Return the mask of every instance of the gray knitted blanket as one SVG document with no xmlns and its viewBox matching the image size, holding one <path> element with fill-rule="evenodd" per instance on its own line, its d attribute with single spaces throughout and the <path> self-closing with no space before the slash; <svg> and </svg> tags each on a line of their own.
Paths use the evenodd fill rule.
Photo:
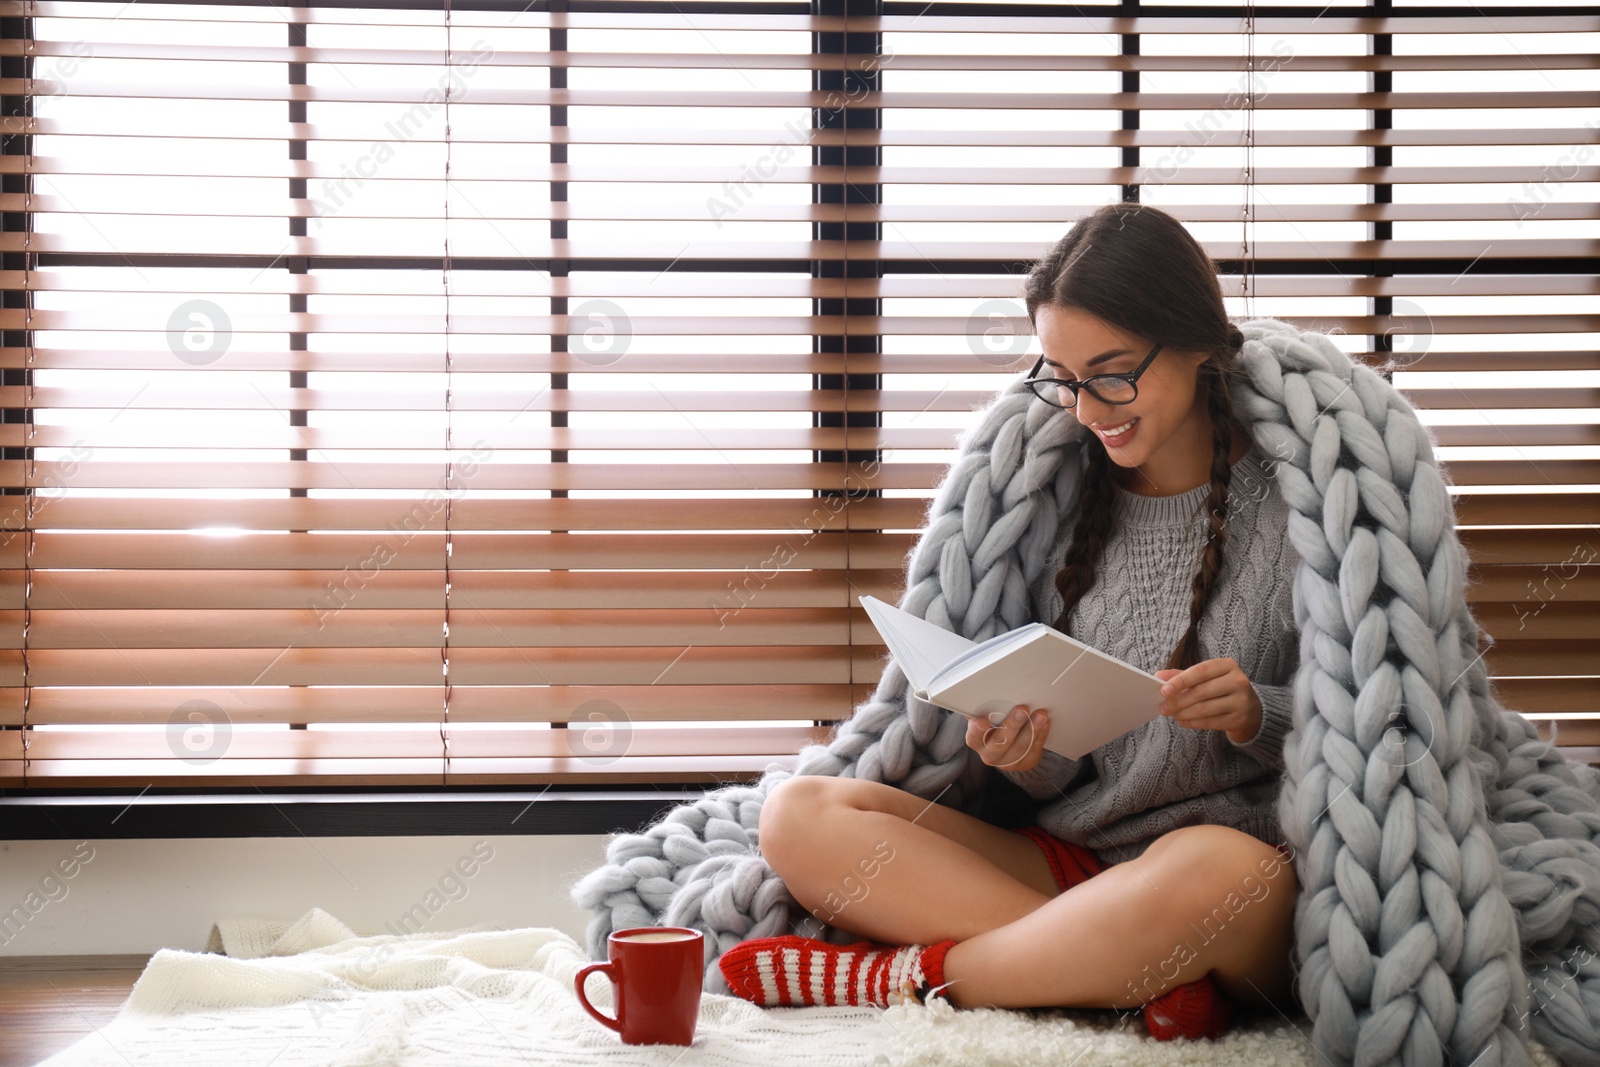
<svg viewBox="0 0 1600 1067">
<path fill-rule="evenodd" d="M 1276 464 L 1277 483 L 1290 508 L 1288 532 L 1300 556 L 1294 600 L 1301 652 L 1278 811 L 1300 883 L 1295 919 L 1296 991 L 1320 1056 L 1333 1065 L 1528 1067 L 1530 1037 L 1569 1064 L 1600 1067 L 1600 774 L 1541 741 L 1528 718 L 1502 707 L 1491 690 L 1464 590 L 1466 560 L 1431 437 L 1398 390 L 1321 334 L 1264 317 L 1240 324 L 1247 377 L 1235 409 Z M 994 398 L 962 440 L 910 559 L 902 608 L 977 642 L 1031 621 L 1027 590 L 1075 512 L 1086 432 L 1075 419 L 1035 400 L 1019 378 Z M 676 809 L 641 834 L 620 834 L 607 845 L 608 862 L 579 880 L 572 897 L 595 914 L 588 931 L 589 952 L 602 959 L 609 931 L 634 925 L 688 925 L 708 935 L 708 989 L 725 990 L 715 957 L 745 939 L 790 933 L 845 940 L 798 907 L 757 849 L 758 816 L 764 796 L 789 773 L 773 767 L 756 784 L 723 787 Z M 802 750 L 794 774 L 856 776 L 978 813 L 1000 779 L 964 742 L 965 719 L 906 695 L 906 678 L 891 658 L 871 699 L 858 706 L 829 743 Z"/>
</svg>

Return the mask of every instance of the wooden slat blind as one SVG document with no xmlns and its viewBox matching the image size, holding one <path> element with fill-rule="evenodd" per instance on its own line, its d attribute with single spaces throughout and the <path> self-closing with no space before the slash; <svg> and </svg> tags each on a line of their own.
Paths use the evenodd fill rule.
<svg viewBox="0 0 1600 1067">
<path fill-rule="evenodd" d="M 1098 204 L 1136 197 L 1181 217 L 1219 263 L 1230 314 L 1276 316 L 1333 334 L 1401 386 L 1431 426 L 1453 479 L 1475 613 L 1495 640 L 1485 655 L 1503 700 L 1585 759 L 1600 757 L 1600 319 L 1596 302 L 1596 17 L 1550 8 L 1515 14 L 1185 11 L 1127 15 L 1094 5 L 755 3 L 551 13 L 497 0 L 406 7 L 0 0 L 4 152 L 0 157 L 0 508 L 0 787 L 47 788 L 729 780 L 787 761 L 873 692 L 886 652 L 854 597 L 899 598 L 906 560 L 962 428 L 1038 354 L 1023 317 L 1019 272 Z"/>
</svg>

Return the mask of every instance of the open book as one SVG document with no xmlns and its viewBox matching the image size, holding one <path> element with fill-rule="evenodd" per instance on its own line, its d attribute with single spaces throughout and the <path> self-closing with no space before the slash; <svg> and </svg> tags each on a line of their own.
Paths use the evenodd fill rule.
<svg viewBox="0 0 1600 1067">
<path fill-rule="evenodd" d="M 1034 622 L 977 643 L 872 596 L 858 596 L 919 699 L 973 718 L 997 719 L 1018 705 L 1048 710 L 1051 725 L 1043 747 L 1075 759 L 1159 716 L 1161 681 L 1152 674 L 1103 653 L 1043 623 Z"/>
</svg>

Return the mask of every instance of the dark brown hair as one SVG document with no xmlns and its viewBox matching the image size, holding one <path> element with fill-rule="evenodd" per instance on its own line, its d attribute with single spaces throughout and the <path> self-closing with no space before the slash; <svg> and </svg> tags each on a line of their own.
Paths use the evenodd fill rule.
<svg viewBox="0 0 1600 1067">
<path fill-rule="evenodd" d="M 1073 308 L 1169 349 L 1212 353 L 1198 368 L 1196 388 L 1204 396 L 1213 430 L 1210 495 L 1206 501 L 1210 531 L 1192 587 L 1189 626 L 1162 669 L 1183 669 L 1199 661 L 1198 623 L 1223 566 L 1231 449 L 1238 425 L 1231 397 L 1232 384 L 1242 373 L 1236 358 L 1244 336 L 1227 318 L 1213 260 L 1175 217 L 1156 208 L 1130 201 L 1106 205 L 1081 219 L 1028 274 L 1024 297 L 1031 322 L 1042 304 Z M 1054 627 L 1068 633 L 1067 616 L 1095 581 L 1098 561 L 1113 526 L 1113 489 L 1106 450 L 1092 433 L 1084 443 L 1088 464 L 1068 551 L 1054 581 L 1065 602 Z"/>
</svg>

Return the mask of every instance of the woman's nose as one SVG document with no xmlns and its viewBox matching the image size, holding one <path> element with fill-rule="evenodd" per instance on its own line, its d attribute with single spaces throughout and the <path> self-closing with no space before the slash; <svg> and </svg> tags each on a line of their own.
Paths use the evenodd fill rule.
<svg viewBox="0 0 1600 1067">
<path fill-rule="evenodd" d="M 1073 410 L 1080 424 L 1087 426 L 1104 418 L 1106 409 L 1110 406 L 1094 398 L 1092 393 L 1086 389 L 1080 389 L 1076 406 Z"/>
</svg>

